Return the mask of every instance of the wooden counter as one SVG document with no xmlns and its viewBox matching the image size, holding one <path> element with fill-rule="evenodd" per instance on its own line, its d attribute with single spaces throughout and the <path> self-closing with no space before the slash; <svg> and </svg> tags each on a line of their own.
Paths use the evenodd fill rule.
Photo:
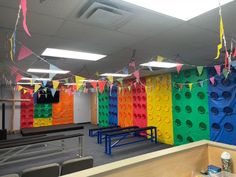
<svg viewBox="0 0 236 177">
<path fill-rule="evenodd" d="M 108 177 L 173 177 L 191 177 L 192 172 L 198 172 L 205 169 L 210 164 L 221 166 L 220 156 L 223 151 L 226 151 L 230 153 L 233 159 L 233 164 L 236 164 L 236 147 L 234 146 L 209 141 L 205 140 L 200 141 L 185 145 L 175 147 L 146 154 L 107 164 L 78 172 L 63 176 L 66 177 L 83 177 L 87 176 Z M 236 172 L 236 165 L 233 165 L 233 172 Z"/>
</svg>

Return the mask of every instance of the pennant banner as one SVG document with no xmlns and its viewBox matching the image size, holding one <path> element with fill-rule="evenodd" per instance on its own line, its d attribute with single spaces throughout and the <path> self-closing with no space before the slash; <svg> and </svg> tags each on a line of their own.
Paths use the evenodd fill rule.
<svg viewBox="0 0 236 177">
<path fill-rule="evenodd" d="M 107 77 L 110 83 L 113 83 L 113 76 L 109 76 Z"/>
<path fill-rule="evenodd" d="M 128 86 L 129 93 L 131 90 L 131 86 Z"/>
<path fill-rule="evenodd" d="M 199 81 L 200 87 L 203 87 L 204 81 Z"/>
<path fill-rule="evenodd" d="M 128 67 L 124 67 L 123 70 L 124 75 L 125 74 L 129 74 L 128 69 Z"/>
<path fill-rule="evenodd" d="M 31 35 L 28 29 L 26 17 L 27 13 L 27 0 L 21 0 L 22 13 L 23 17 L 23 27 L 25 31 L 28 35 L 29 36 L 31 37 Z"/>
<path fill-rule="evenodd" d="M 215 65 L 214 67 L 216 71 L 216 72 L 220 77 L 221 73 L 221 65 Z"/>
<path fill-rule="evenodd" d="M 46 87 L 47 83 L 47 81 L 45 80 L 42 81 L 44 87 Z"/>
<path fill-rule="evenodd" d="M 56 92 L 56 90 L 52 88 L 49 90 L 51 91 L 51 95 L 54 97 Z"/>
<path fill-rule="evenodd" d="M 31 55 L 32 55 L 33 52 L 25 46 L 23 45 L 22 44 L 20 51 L 18 55 L 17 60 L 22 60 L 26 58 Z"/>
<path fill-rule="evenodd" d="M 194 83 L 189 83 L 188 85 L 191 92 L 193 84 Z"/>
<path fill-rule="evenodd" d="M 97 82 L 95 81 L 90 81 L 90 83 L 95 90 L 97 89 Z"/>
<path fill-rule="evenodd" d="M 215 83 L 215 78 L 214 77 L 210 77 L 210 81 L 212 84 L 213 86 Z"/>
<path fill-rule="evenodd" d="M 24 88 L 20 85 L 18 85 L 17 88 L 18 91 L 20 91 Z"/>
<path fill-rule="evenodd" d="M 24 89 L 23 92 L 25 95 L 27 93 L 27 89 Z"/>
<path fill-rule="evenodd" d="M 162 62 L 164 59 L 165 58 L 161 56 L 157 56 L 156 60 L 159 62 Z"/>
<path fill-rule="evenodd" d="M 223 70 L 223 74 L 225 78 L 226 79 L 227 79 L 229 72 L 225 67 Z"/>
<path fill-rule="evenodd" d="M 138 70 L 133 73 L 133 74 L 138 82 L 140 79 L 140 72 Z"/>
<path fill-rule="evenodd" d="M 197 66 L 197 69 L 199 76 L 202 75 L 203 70 L 203 66 Z"/>
<path fill-rule="evenodd" d="M 60 69 L 54 65 L 50 64 L 49 69 L 52 70 L 57 71 L 62 70 Z M 55 73 L 49 73 L 49 78 L 53 79 L 53 77 L 57 74 Z"/>
<path fill-rule="evenodd" d="M 53 86 L 53 90 L 54 88 L 56 90 L 58 87 L 60 83 L 58 80 L 53 80 L 52 82 Z"/>
<path fill-rule="evenodd" d="M 134 60 L 130 62 L 129 65 L 131 67 L 135 68 L 136 66 L 136 64 Z"/>
</svg>

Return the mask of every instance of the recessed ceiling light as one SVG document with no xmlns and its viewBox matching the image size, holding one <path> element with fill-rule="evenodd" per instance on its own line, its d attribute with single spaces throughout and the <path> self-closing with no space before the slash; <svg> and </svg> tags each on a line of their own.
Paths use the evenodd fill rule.
<svg viewBox="0 0 236 177">
<path fill-rule="evenodd" d="M 219 0 L 122 0 L 151 10 L 152 10 L 157 12 L 183 20 L 187 21 L 193 18 L 211 10 L 219 6 Z M 234 0 L 220 0 L 221 5 L 222 5 L 226 4 Z"/>
<path fill-rule="evenodd" d="M 126 74 L 112 73 L 106 73 L 99 75 L 102 76 L 107 76 L 120 77 L 126 77 L 130 76 L 130 74 Z"/>
<path fill-rule="evenodd" d="M 30 78 L 24 77 L 20 79 L 23 80 L 32 80 L 45 81 L 50 81 L 52 79 L 50 78 Z"/>
<path fill-rule="evenodd" d="M 82 52 L 66 50 L 53 48 L 46 48 L 42 54 L 44 56 L 58 57 L 65 58 L 74 59 L 87 60 L 96 61 L 105 57 L 107 56 L 105 55 L 90 53 Z"/>
<path fill-rule="evenodd" d="M 140 66 L 154 67 L 165 68 L 172 68 L 177 66 L 179 64 L 174 63 L 164 62 L 151 61 L 151 62 L 140 64 Z"/>
<path fill-rule="evenodd" d="M 27 72 L 38 73 L 52 73 L 61 74 L 65 74 L 69 73 L 69 71 L 63 70 L 56 70 L 42 69 L 33 68 L 29 68 L 27 71 Z"/>
<path fill-rule="evenodd" d="M 33 82 L 35 83 L 25 82 L 17 82 L 17 85 L 31 85 L 40 84 L 41 86 L 41 83 L 37 83 Z"/>
</svg>

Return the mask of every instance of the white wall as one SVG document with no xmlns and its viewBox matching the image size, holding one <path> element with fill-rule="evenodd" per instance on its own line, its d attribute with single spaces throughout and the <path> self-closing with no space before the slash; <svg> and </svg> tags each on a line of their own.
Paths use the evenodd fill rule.
<svg viewBox="0 0 236 177">
<path fill-rule="evenodd" d="M 90 102 L 91 102 L 90 94 L 83 94 L 85 93 L 78 94 L 77 92 L 74 96 L 74 123 L 80 123 L 91 122 L 91 106 Z"/>
</svg>

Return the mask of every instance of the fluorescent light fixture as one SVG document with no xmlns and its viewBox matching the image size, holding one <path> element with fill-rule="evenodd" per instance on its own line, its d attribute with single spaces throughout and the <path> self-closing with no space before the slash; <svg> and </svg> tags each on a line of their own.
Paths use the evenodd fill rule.
<svg viewBox="0 0 236 177">
<path fill-rule="evenodd" d="M 107 56 L 105 55 L 90 53 L 82 52 L 66 50 L 53 48 L 46 48 L 42 54 L 44 56 L 58 57 L 65 58 L 75 59 L 86 60 L 96 61 L 105 57 Z"/>
<path fill-rule="evenodd" d="M 126 74 L 112 73 L 106 73 L 99 75 L 102 76 L 107 76 L 120 77 L 126 77 L 130 76 L 130 74 Z"/>
<path fill-rule="evenodd" d="M 165 68 L 172 68 L 177 66 L 179 64 L 174 63 L 164 62 L 151 61 L 151 62 L 140 64 L 140 66 L 154 67 Z"/>
<path fill-rule="evenodd" d="M 61 74 L 65 74 L 69 73 L 69 71 L 63 70 L 56 70 L 42 69 L 33 68 L 29 68 L 27 71 L 27 72 L 38 73 L 50 73 Z"/>
<path fill-rule="evenodd" d="M 122 0 L 129 3 L 149 9 L 163 14 L 177 18 L 182 20 L 187 21 L 193 18 L 202 14 L 218 7 L 219 5 L 219 1 L 217 0 Z M 234 0 L 220 0 L 220 5 L 224 5 Z"/>
<path fill-rule="evenodd" d="M 45 81 L 50 81 L 52 79 L 50 78 L 30 78 L 24 77 L 20 79 L 23 80 L 32 80 Z"/>
<path fill-rule="evenodd" d="M 17 82 L 17 85 L 30 85 L 34 84 L 32 85 L 39 84 L 41 85 L 41 83 L 37 83 L 33 82 L 35 83 L 25 82 Z"/>
</svg>

